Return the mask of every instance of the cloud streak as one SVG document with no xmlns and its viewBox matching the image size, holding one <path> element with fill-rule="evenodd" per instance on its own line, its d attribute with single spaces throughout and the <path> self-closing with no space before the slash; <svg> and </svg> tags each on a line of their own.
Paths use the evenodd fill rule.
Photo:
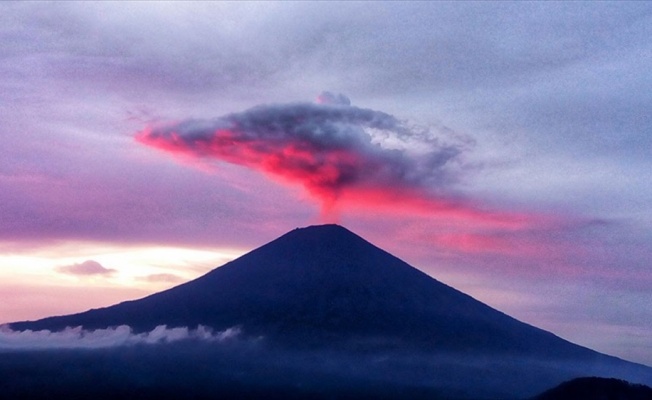
<svg viewBox="0 0 652 400">
<path fill-rule="evenodd" d="M 121 346 L 129 346 L 139 344 L 148 344 L 167 343 L 190 339 L 211 342 L 219 342 L 237 337 L 240 333 L 239 328 L 233 327 L 221 332 L 214 332 L 211 328 L 200 325 L 194 330 L 187 327 L 179 327 L 169 328 L 165 325 L 158 326 L 149 332 L 139 333 L 134 333 L 130 326 L 124 325 L 110 328 L 93 330 L 86 330 L 81 327 L 67 328 L 61 331 L 51 331 L 47 330 L 35 331 L 30 330 L 20 331 L 15 331 L 6 326 L 0 326 L 0 350 L 49 349 L 94 349 Z"/>
<path fill-rule="evenodd" d="M 79 264 L 75 264 L 66 266 L 62 266 L 55 268 L 58 272 L 75 275 L 86 276 L 108 276 L 114 274 L 117 270 L 104 267 L 99 262 L 91 260 L 87 260 Z"/>
<path fill-rule="evenodd" d="M 158 283 L 162 282 L 167 283 L 173 283 L 182 282 L 185 280 L 179 276 L 174 274 L 164 273 L 159 273 L 157 274 L 152 274 L 145 276 L 140 277 L 137 279 L 144 281 Z"/>
<path fill-rule="evenodd" d="M 521 222 L 522 216 L 486 212 L 453 194 L 452 186 L 458 179 L 464 145 L 444 143 L 436 133 L 429 130 L 416 128 L 387 113 L 353 106 L 345 95 L 323 92 L 317 99 L 318 103 L 299 103 L 264 105 L 212 119 L 201 120 L 193 119 L 148 128 L 136 134 L 136 141 L 190 160 L 214 159 L 258 170 L 289 183 L 302 185 L 309 195 L 321 204 L 323 214 L 328 218 L 345 206 L 360 207 L 403 209 L 441 216 L 470 219 L 482 222 L 513 224 Z"/>
</svg>

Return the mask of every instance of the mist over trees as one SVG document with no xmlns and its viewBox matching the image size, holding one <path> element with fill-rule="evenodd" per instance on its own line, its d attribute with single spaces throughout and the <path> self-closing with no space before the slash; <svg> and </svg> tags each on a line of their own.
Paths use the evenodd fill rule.
<svg viewBox="0 0 652 400">
<path fill-rule="evenodd" d="M 362 398 L 488 399 L 492 398 L 515 399 L 529 398 L 582 373 L 606 376 L 616 372 L 609 363 L 580 364 L 569 361 L 567 365 L 561 365 L 559 360 L 543 360 L 485 354 L 469 355 L 419 352 L 402 349 L 372 348 L 337 348 L 295 349 L 270 343 L 264 340 L 234 339 L 217 343 L 194 338 L 165 343 L 125 345 L 92 349 L 0 350 L 0 398 L 159 398 Z"/>
</svg>

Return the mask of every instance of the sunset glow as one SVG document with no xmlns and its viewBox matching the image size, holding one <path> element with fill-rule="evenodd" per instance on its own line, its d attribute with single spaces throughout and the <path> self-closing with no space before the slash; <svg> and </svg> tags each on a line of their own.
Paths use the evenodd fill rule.
<svg viewBox="0 0 652 400">
<path fill-rule="evenodd" d="M 334 221 L 439 280 L 529 324 L 542 327 L 576 343 L 652 366 L 652 145 L 651 4 L 647 2 L 305 2 L 220 3 L 4 2 L 0 4 L 0 305 L 0 323 L 78 312 L 139 298 L 192 280 L 298 227 Z"/>
<path fill-rule="evenodd" d="M 111 244 L 76 242 L 68 242 L 30 250 L 24 253 L 19 252 L 0 255 L 0 279 L 3 283 L 4 298 L 15 300 L 3 302 L 0 311 L 3 318 L 0 324 L 17 320 L 34 319 L 49 316 L 58 306 L 51 301 L 64 300 L 63 309 L 72 312 L 83 308 L 104 306 L 113 301 L 125 300 L 125 296 L 136 298 L 171 287 L 195 278 L 245 253 L 234 249 L 196 249 L 168 247 L 119 247 Z M 22 300 L 13 292 L 34 286 L 41 295 L 36 299 Z M 90 260 L 98 264 L 106 273 L 91 270 L 86 272 L 82 269 L 69 271 L 67 267 L 84 265 Z M 69 297 L 65 293 L 77 293 Z M 106 293 L 96 296 L 92 293 Z"/>
</svg>

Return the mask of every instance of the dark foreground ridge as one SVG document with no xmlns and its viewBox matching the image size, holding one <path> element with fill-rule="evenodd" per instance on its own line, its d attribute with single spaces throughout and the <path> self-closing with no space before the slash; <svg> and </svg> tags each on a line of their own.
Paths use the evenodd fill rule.
<svg viewBox="0 0 652 400">
<path fill-rule="evenodd" d="M 445 393 L 460 398 L 487 397 L 523 398 L 534 395 L 565 380 L 590 375 L 615 377 L 652 384 L 652 369 L 604 355 L 566 341 L 550 333 L 516 320 L 434 279 L 338 225 L 323 225 L 297 229 L 197 279 L 151 296 L 77 314 L 10 324 L 14 330 L 61 330 L 68 326 L 95 329 L 128 324 L 137 332 L 150 331 L 159 325 L 193 328 L 201 324 L 219 331 L 238 326 L 243 333 L 243 340 L 255 340 L 265 348 L 265 356 L 255 355 L 262 366 L 249 375 L 256 377 L 260 369 L 293 370 L 284 378 L 290 386 L 310 387 L 309 382 L 350 382 L 347 393 L 356 388 L 373 387 L 386 394 L 390 387 L 410 387 L 428 394 Z M 285 382 L 276 376 L 272 382 Z"/>
<path fill-rule="evenodd" d="M 609 378 L 583 377 L 566 382 L 535 397 L 533 400 L 613 400 L 648 400 L 652 399 L 652 388 L 644 385 L 634 384 L 618 379 Z"/>
</svg>

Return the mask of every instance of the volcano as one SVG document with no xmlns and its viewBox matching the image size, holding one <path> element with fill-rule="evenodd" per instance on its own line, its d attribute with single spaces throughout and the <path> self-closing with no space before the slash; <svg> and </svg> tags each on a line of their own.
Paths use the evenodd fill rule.
<svg viewBox="0 0 652 400">
<path fill-rule="evenodd" d="M 464 379 L 474 373 L 478 392 L 487 395 L 532 394 L 569 379 L 589 375 L 614 377 L 647 384 L 652 383 L 652 369 L 602 354 L 559 338 L 553 334 L 514 319 L 429 276 L 338 225 L 323 225 L 296 229 L 192 281 L 144 298 L 77 314 L 13 323 L 9 326 L 15 330 L 56 330 L 80 326 L 90 330 L 128 324 L 136 332 L 150 331 L 157 326 L 182 327 L 208 326 L 220 331 L 237 326 L 246 338 L 261 338 L 272 347 L 297 352 L 334 351 L 340 354 L 375 354 L 376 360 L 400 353 L 399 367 L 385 368 L 374 379 L 381 379 L 390 372 L 395 377 L 418 368 L 419 385 L 434 381 L 439 387 L 468 388 L 472 379 Z M 359 367 L 372 370 L 377 364 Z M 446 366 L 433 360 L 446 360 Z"/>
<path fill-rule="evenodd" d="M 18 330 L 59 330 L 69 327 L 83 326 L 86 330 L 129 324 L 136 332 L 150 331 L 159 325 L 176 326 L 196 326 L 200 324 L 221 330 L 237 326 L 250 336 L 264 336 L 273 340 L 313 345 L 317 342 L 339 343 L 372 342 L 453 351 L 482 352 L 537 353 L 589 357 L 595 353 L 562 340 L 552 334 L 520 322 L 434 279 L 338 225 L 324 225 L 297 229 L 195 280 L 142 299 L 72 315 L 47 318 L 38 321 L 12 323 L 11 328 Z"/>
</svg>

